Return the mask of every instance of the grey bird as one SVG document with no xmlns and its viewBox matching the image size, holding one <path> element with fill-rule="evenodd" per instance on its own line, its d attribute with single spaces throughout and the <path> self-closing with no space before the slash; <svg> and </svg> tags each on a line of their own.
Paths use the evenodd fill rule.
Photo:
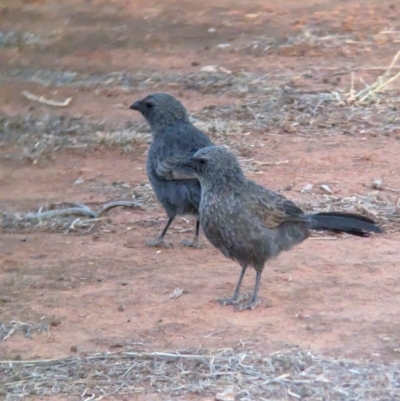
<svg viewBox="0 0 400 401">
<path fill-rule="evenodd" d="M 268 260 L 304 241 L 310 234 L 310 230 L 324 230 L 346 233 L 359 236 L 368 236 L 370 232 L 381 233 L 381 228 L 371 219 L 357 214 L 333 212 L 306 214 L 294 203 L 282 195 L 269 190 L 253 181 L 246 178 L 235 156 L 223 147 L 211 146 L 199 150 L 192 158 L 185 161 L 185 165 L 193 169 L 199 178 L 201 186 L 201 199 L 199 211 L 201 226 L 208 240 L 227 257 L 237 261 L 242 268 L 238 282 L 232 298 L 219 300 L 224 305 L 236 305 L 237 309 L 254 309 L 260 302 L 258 293 L 262 271 Z M 240 297 L 240 286 L 248 266 L 253 266 L 256 271 L 256 279 L 253 293 L 249 302 L 240 304 L 245 298 Z"/>
<path fill-rule="evenodd" d="M 202 148 L 213 145 L 210 139 L 190 122 L 187 111 L 182 103 L 169 94 L 161 93 L 154 93 L 134 103 L 129 108 L 140 112 L 150 126 L 152 134 L 152 141 L 148 153 L 146 165 L 146 172 L 157 198 L 167 213 L 168 221 L 161 234 L 155 239 L 147 242 L 147 246 L 170 247 L 164 240 L 166 233 L 172 222 L 177 215 L 192 215 L 196 217 L 196 228 L 195 235 L 192 241 L 185 240 L 181 243 L 185 246 L 201 247 L 198 240 L 200 223 L 198 217 L 198 211 L 201 193 L 200 184 L 192 169 L 183 166 L 182 162 Z"/>
</svg>

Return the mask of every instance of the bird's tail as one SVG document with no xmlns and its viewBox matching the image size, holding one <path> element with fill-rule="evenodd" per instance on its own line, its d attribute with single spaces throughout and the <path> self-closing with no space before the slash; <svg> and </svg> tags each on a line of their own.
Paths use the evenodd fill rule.
<svg viewBox="0 0 400 401">
<path fill-rule="evenodd" d="M 318 230 L 324 230 L 336 232 L 344 232 L 352 235 L 365 237 L 368 236 L 370 232 L 381 233 L 382 229 L 371 219 L 358 214 L 335 212 L 323 212 L 310 215 L 311 221 L 311 229 Z"/>
</svg>

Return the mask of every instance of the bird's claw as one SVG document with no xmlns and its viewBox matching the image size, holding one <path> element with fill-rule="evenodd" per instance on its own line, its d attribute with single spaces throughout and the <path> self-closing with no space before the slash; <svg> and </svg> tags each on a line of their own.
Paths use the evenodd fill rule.
<svg viewBox="0 0 400 401">
<path fill-rule="evenodd" d="M 232 298 L 228 298 L 224 299 L 219 299 L 218 301 L 221 305 L 225 306 L 230 305 L 236 305 L 240 302 L 236 299 Z"/>
<path fill-rule="evenodd" d="M 224 306 L 229 305 L 239 305 L 240 303 L 241 302 L 246 300 L 250 298 L 253 294 L 251 293 L 246 293 L 242 294 L 238 295 L 240 296 L 225 299 L 221 299 L 219 300 L 220 304 Z"/>
<path fill-rule="evenodd" d="M 171 248 L 174 246 L 170 243 L 166 243 L 162 238 L 158 238 L 156 239 L 147 241 L 145 245 L 149 247 L 154 247 L 167 248 Z"/>
<path fill-rule="evenodd" d="M 195 238 L 191 241 L 184 239 L 181 243 L 182 245 L 186 247 L 192 247 L 197 249 L 201 249 L 202 247 L 197 238 Z"/>
<path fill-rule="evenodd" d="M 257 297 L 255 300 L 251 300 L 250 302 L 238 305 L 237 305 L 236 309 L 240 311 L 250 309 L 254 309 L 259 305 L 261 304 L 261 299 Z"/>
</svg>

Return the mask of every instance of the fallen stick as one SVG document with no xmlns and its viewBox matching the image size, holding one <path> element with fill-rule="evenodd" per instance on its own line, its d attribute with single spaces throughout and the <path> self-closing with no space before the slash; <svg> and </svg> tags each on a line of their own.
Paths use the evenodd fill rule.
<svg viewBox="0 0 400 401">
<path fill-rule="evenodd" d="M 288 164 L 289 162 L 289 160 L 283 160 L 285 161 L 268 162 L 255 161 L 254 163 L 260 166 L 266 166 L 275 165 Z"/>
<path fill-rule="evenodd" d="M 62 209 L 57 209 L 41 212 L 41 211 L 34 213 L 28 213 L 24 216 L 20 218 L 20 220 L 27 219 L 42 219 L 51 218 L 56 216 L 71 215 L 75 215 L 89 217 L 95 219 L 99 218 L 105 214 L 110 210 L 116 207 L 126 207 L 134 209 L 142 209 L 142 207 L 139 203 L 132 201 L 115 201 L 106 204 L 98 211 L 94 211 L 90 209 L 87 205 L 78 203 L 75 207 L 66 208 Z"/>
<path fill-rule="evenodd" d="M 67 107 L 70 103 L 72 99 L 71 97 L 68 98 L 61 102 L 56 100 L 48 99 L 42 95 L 43 96 L 38 96 L 27 91 L 23 91 L 22 93 L 24 97 L 28 98 L 26 99 L 37 101 L 44 104 L 56 107 Z"/>
</svg>

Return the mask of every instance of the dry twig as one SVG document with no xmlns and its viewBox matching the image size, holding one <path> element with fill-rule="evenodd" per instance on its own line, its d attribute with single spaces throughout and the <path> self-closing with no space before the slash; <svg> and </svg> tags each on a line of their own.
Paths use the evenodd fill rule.
<svg viewBox="0 0 400 401">
<path fill-rule="evenodd" d="M 33 94 L 27 91 L 23 91 L 22 93 L 24 97 L 28 98 L 26 99 L 37 101 L 44 104 L 56 107 L 67 107 L 70 103 L 72 99 L 71 97 L 68 98 L 61 102 L 50 99 L 45 98 L 43 95 L 39 96 Z"/>
</svg>

